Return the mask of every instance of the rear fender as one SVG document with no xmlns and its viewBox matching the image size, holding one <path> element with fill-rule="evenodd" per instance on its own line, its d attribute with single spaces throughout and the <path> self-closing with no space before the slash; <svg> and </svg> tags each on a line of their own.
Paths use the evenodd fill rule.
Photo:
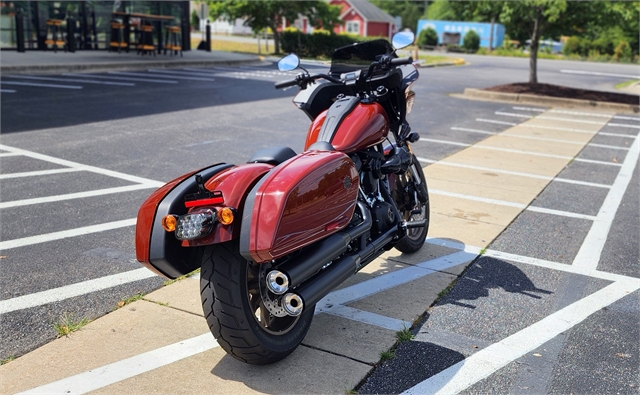
<svg viewBox="0 0 640 395">
<path fill-rule="evenodd" d="M 174 235 L 166 232 L 162 227 L 161 220 L 164 216 L 169 214 L 182 215 L 187 213 L 187 209 L 184 204 L 185 195 L 196 193 L 198 189 L 194 175 L 199 174 L 206 180 L 233 165 L 221 163 L 179 177 L 155 191 L 141 206 L 138 213 L 136 227 L 136 259 L 151 270 L 160 275 L 170 278 L 175 278 L 188 273 L 198 268 L 196 263 L 190 256 L 191 251 L 185 251 L 180 241 L 176 239 Z"/>
<path fill-rule="evenodd" d="M 186 240 L 182 242 L 184 246 L 195 247 L 226 242 L 239 237 L 241 222 L 241 215 L 244 210 L 244 205 L 248 191 L 267 173 L 275 166 L 271 164 L 261 163 L 250 163 L 226 169 L 217 174 L 205 183 L 205 189 L 211 192 L 221 192 L 224 199 L 224 203 L 219 205 L 203 206 L 194 207 L 192 210 L 204 208 L 210 208 L 214 210 L 220 209 L 224 207 L 229 207 L 236 210 L 236 218 L 234 222 L 229 225 L 216 224 L 212 232 L 204 238 L 192 240 Z"/>
</svg>

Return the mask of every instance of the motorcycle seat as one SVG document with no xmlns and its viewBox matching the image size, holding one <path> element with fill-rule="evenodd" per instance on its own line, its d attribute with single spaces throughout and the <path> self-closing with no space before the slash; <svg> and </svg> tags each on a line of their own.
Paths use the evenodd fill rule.
<svg viewBox="0 0 640 395">
<path fill-rule="evenodd" d="M 278 165 L 296 155 L 295 151 L 288 147 L 273 147 L 269 148 L 262 149 L 254 153 L 247 163 L 265 163 L 269 164 Z"/>
</svg>

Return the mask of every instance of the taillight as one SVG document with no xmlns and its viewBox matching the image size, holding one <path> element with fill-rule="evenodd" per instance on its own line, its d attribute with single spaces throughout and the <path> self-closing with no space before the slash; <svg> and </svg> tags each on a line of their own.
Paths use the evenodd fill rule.
<svg viewBox="0 0 640 395">
<path fill-rule="evenodd" d="M 176 238 L 180 240 L 193 240 L 207 236 L 212 230 L 217 218 L 216 214 L 210 209 L 204 209 L 200 210 L 196 210 L 188 214 L 180 216 L 177 221 L 175 232 Z"/>
</svg>

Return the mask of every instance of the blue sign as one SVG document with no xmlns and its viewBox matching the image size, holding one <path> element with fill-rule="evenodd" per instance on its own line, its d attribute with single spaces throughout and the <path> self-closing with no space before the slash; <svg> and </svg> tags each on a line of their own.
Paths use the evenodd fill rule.
<svg viewBox="0 0 640 395">
<path fill-rule="evenodd" d="M 443 43 L 443 39 L 444 33 L 460 33 L 460 46 L 466 33 L 470 30 L 474 30 L 480 37 L 480 47 L 489 47 L 489 43 L 491 35 L 491 23 L 466 22 L 431 20 L 419 20 L 417 27 L 417 36 L 424 29 L 429 27 L 433 29 L 437 32 L 439 43 Z M 494 23 L 493 26 L 494 29 L 492 39 L 492 48 L 501 47 L 504 39 L 505 29 L 502 24 Z"/>
</svg>

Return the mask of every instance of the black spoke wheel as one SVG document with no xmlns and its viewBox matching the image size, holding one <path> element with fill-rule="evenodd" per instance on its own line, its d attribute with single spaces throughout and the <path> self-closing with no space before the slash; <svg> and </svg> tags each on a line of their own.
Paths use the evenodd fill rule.
<svg viewBox="0 0 640 395">
<path fill-rule="evenodd" d="M 286 357 L 301 343 L 309 328 L 313 317 L 314 307 L 306 307 L 304 312 L 298 317 L 287 316 L 277 317 L 271 314 L 261 298 L 260 289 L 261 267 L 244 259 L 239 253 L 236 242 L 232 241 L 207 247 L 203 253 L 201 265 L 201 296 L 204 314 L 212 333 L 222 348 L 233 357 L 246 363 L 259 365 L 276 362 Z"/>
<path fill-rule="evenodd" d="M 430 211 L 427 183 L 422 168 L 415 155 L 412 155 L 412 166 L 406 173 L 396 177 L 394 197 L 400 213 L 405 221 L 409 221 L 426 220 L 426 225 L 423 227 L 408 229 L 407 235 L 396 244 L 395 248 L 403 253 L 413 253 L 419 250 L 423 246 L 427 236 L 430 216 L 429 209 Z M 417 181 L 415 175 L 417 175 L 418 180 Z"/>
</svg>

